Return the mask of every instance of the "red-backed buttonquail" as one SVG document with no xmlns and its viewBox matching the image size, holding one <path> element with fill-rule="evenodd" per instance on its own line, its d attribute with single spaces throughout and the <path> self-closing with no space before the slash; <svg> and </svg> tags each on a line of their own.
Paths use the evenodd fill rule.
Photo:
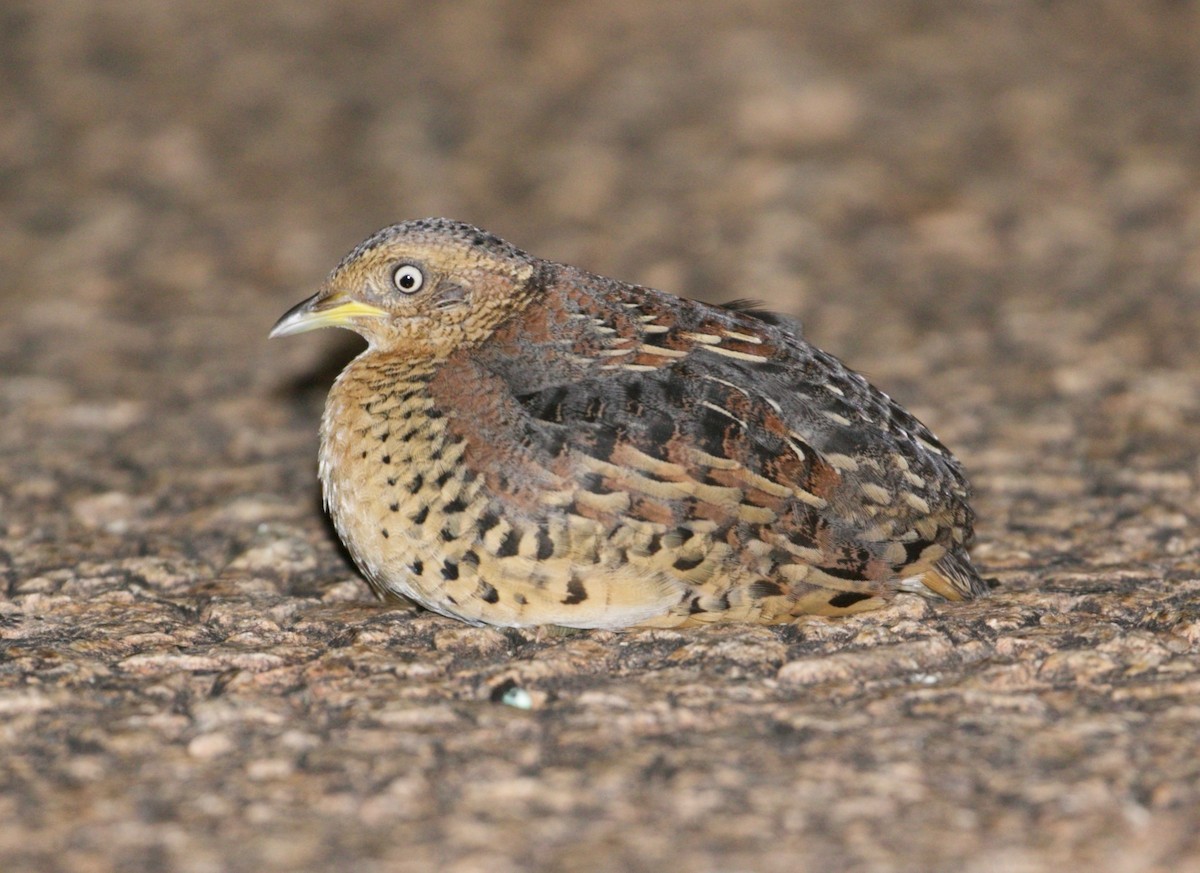
<svg viewBox="0 0 1200 873">
<path fill-rule="evenodd" d="M 924 425 L 833 357 L 804 341 L 795 326 L 763 313 L 704 304 L 535 258 L 475 227 L 441 218 L 391 225 L 365 240 L 339 264 L 319 293 L 282 316 L 272 337 L 328 326 L 348 327 L 365 337 L 369 346 L 336 378 L 323 415 L 319 469 L 324 496 L 338 532 L 371 586 L 381 595 L 402 595 L 433 611 L 478 624 L 588 628 L 671 627 L 719 621 L 784 622 L 806 614 L 836 615 L 874 608 L 901 589 L 961 601 L 986 590 L 965 552 L 973 531 L 968 486 L 958 462 Z"/>
</svg>

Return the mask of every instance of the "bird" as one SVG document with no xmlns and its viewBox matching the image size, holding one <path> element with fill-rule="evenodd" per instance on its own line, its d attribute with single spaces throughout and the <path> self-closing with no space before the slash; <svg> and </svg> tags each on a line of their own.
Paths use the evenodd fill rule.
<svg viewBox="0 0 1200 873">
<path fill-rule="evenodd" d="M 390 225 L 369 236 L 342 259 L 316 294 L 284 313 L 269 335 L 278 338 L 332 325 L 356 331 L 368 345 L 334 380 L 322 417 L 318 468 L 325 506 L 350 555 L 375 593 L 475 625 L 577 629 L 686 628 L 717 622 L 790 623 L 812 615 L 839 616 L 882 607 L 901 591 L 949 601 L 969 600 L 987 591 L 967 552 L 974 531 L 969 486 L 960 463 L 924 424 L 833 356 L 805 341 L 797 324 L 744 301 L 711 305 L 538 258 L 469 223 L 432 217 Z"/>
</svg>

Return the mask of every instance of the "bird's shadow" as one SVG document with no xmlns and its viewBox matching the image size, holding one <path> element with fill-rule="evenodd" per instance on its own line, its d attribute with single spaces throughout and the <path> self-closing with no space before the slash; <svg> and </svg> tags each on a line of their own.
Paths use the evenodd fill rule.
<svg viewBox="0 0 1200 873">
<path fill-rule="evenodd" d="M 329 341 L 317 360 L 312 365 L 279 381 L 269 392 L 272 398 L 288 408 L 300 426 L 316 428 L 327 395 L 334 381 L 344 368 L 363 348 L 363 341 L 355 335 L 338 331 L 335 339 Z M 310 500 L 314 512 L 321 520 L 327 536 L 348 568 L 355 568 L 355 561 L 339 536 L 329 515 L 325 510 L 319 485 L 314 479 L 310 492 Z"/>
<path fill-rule="evenodd" d="M 364 344 L 361 338 L 349 332 L 337 331 L 332 341 L 327 341 L 327 345 L 318 360 L 311 366 L 281 380 L 269 391 L 273 398 L 289 404 L 296 412 L 307 413 L 313 407 L 320 409 L 335 379 L 352 359 L 363 350 Z"/>
</svg>

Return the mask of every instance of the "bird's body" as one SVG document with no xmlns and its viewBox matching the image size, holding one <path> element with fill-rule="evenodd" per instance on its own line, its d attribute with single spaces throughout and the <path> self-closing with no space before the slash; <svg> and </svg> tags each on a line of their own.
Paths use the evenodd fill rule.
<svg viewBox="0 0 1200 873">
<path fill-rule="evenodd" d="M 963 600 L 984 591 L 964 549 L 972 536 L 967 484 L 956 461 L 922 424 L 840 362 L 801 339 L 795 328 L 756 313 L 703 304 L 536 259 L 469 225 L 437 219 L 393 225 L 364 242 L 340 264 L 321 293 L 283 317 L 275 335 L 333 323 L 363 332 L 370 345 L 336 380 L 323 418 L 320 474 L 326 501 L 342 539 L 377 593 L 407 597 L 437 612 L 475 623 L 581 627 L 676 626 L 718 621 L 781 622 L 806 614 L 839 614 L 877 607 L 898 589 Z"/>
</svg>

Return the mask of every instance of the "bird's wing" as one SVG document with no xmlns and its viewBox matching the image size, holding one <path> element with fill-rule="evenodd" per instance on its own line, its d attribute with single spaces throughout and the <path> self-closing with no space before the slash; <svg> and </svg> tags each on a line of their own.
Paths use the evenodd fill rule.
<svg viewBox="0 0 1200 873">
<path fill-rule="evenodd" d="M 957 463 L 925 427 L 832 357 L 804 342 L 794 331 L 745 313 L 672 298 L 644 288 L 608 287 L 602 300 L 584 293 L 527 324 L 524 334 L 490 362 L 524 412 L 524 440 L 546 466 L 574 479 L 582 496 L 571 509 L 602 521 L 617 517 L 660 527 L 674 540 L 701 532 L 704 547 L 744 562 L 750 552 L 766 574 L 790 565 L 818 568 L 813 576 L 850 592 L 869 590 L 883 580 L 919 574 L 949 554 L 959 552 L 971 533 L 966 484 Z"/>
</svg>

